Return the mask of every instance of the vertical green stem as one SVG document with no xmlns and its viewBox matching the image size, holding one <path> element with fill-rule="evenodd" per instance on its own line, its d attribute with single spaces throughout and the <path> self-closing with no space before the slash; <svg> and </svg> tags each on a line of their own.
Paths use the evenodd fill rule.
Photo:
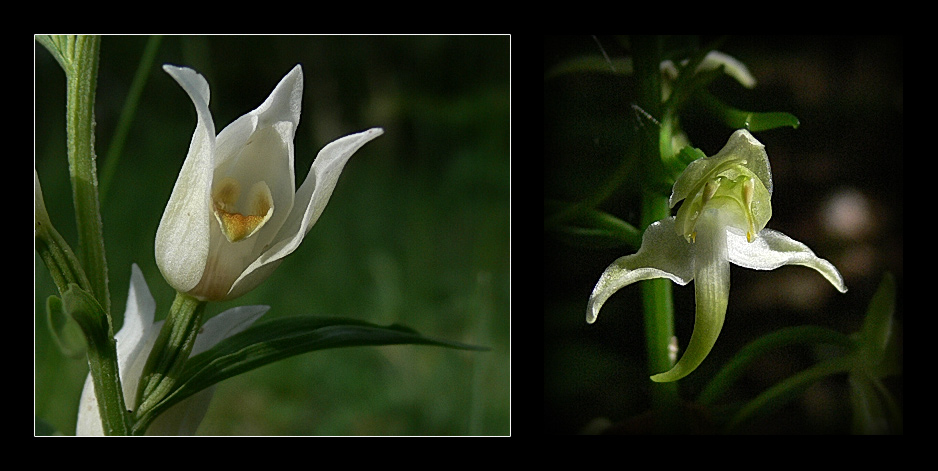
<svg viewBox="0 0 938 471">
<path fill-rule="evenodd" d="M 673 302 L 671 281 L 664 278 L 642 282 L 646 337 L 650 375 L 669 370 L 673 364 L 669 353 L 669 347 L 674 330 L 673 323 Z M 641 224 L 643 229 L 653 222 L 670 216 L 668 198 L 659 191 L 666 179 L 661 157 L 661 142 L 670 142 L 669 128 L 648 125 L 640 136 L 643 142 L 641 160 L 643 164 L 643 180 L 647 186 L 643 194 Z M 635 50 L 634 59 L 635 72 L 638 83 L 638 105 L 646 112 L 659 120 L 663 119 L 660 81 L 661 37 L 635 37 L 631 40 Z M 679 404 L 679 398 L 676 383 L 653 383 L 649 380 L 652 390 L 652 401 L 654 409 L 662 415 L 663 421 L 662 427 L 667 428 L 672 423 Z"/>
<path fill-rule="evenodd" d="M 192 350 L 199 330 L 206 303 L 183 293 L 177 293 L 174 302 L 157 338 L 143 371 L 137 393 L 136 402 L 139 406 L 135 412 L 137 418 L 141 417 L 173 390 L 179 373 L 182 369 Z M 142 433 L 146 430 L 139 426 L 135 432 Z"/>
<path fill-rule="evenodd" d="M 672 290 L 672 282 L 667 279 L 644 280 L 642 287 L 646 340 L 649 365 L 649 374 L 656 374 L 670 370 L 674 363 L 670 350 L 671 339 L 674 335 L 674 314 Z M 665 382 L 661 383 L 653 383 L 653 405 L 658 411 L 675 412 L 679 401 L 677 382 Z M 643 226 L 647 220 L 653 222 L 670 216 L 667 199 L 647 192 L 643 201 Z"/>
<path fill-rule="evenodd" d="M 79 258 L 93 290 L 93 294 L 106 313 L 110 313 L 107 270 L 98 196 L 94 143 L 94 109 L 100 37 L 96 36 L 79 36 L 73 39 L 74 51 L 67 71 L 67 138 L 69 169 L 71 177 L 79 243 Z"/>
<path fill-rule="evenodd" d="M 116 344 L 108 319 L 99 303 L 95 300 L 92 294 L 85 291 L 75 284 L 70 284 L 68 289 L 62 294 L 62 310 L 72 317 L 82 329 L 88 345 L 87 355 L 99 411 L 102 422 L 103 430 L 106 435 L 130 435 L 130 418 L 126 411 L 119 371 Z"/>
</svg>

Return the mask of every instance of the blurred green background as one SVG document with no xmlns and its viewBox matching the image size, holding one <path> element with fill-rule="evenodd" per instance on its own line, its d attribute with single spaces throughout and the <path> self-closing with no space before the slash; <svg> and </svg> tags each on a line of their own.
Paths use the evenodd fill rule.
<svg viewBox="0 0 938 471">
<path fill-rule="evenodd" d="M 199 434 L 297 435 L 316 434 L 509 435 L 510 314 L 509 309 L 509 36 L 286 37 L 169 36 L 162 39 L 115 174 L 102 205 L 112 308 L 117 327 L 122 326 L 131 262 L 140 265 L 157 303 L 157 319 L 163 318 L 174 296 L 154 263 L 153 240 L 164 207 L 184 159 L 196 120 L 193 105 L 180 87 L 159 68 L 165 63 L 188 66 L 204 74 L 211 87 L 211 108 L 217 130 L 259 105 L 288 70 L 300 62 L 304 72 L 303 112 L 295 140 L 297 185 L 301 184 L 320 148 L 335 138 L 381 125 L 386 133 L 360 150 L 347 164 L 325 213 L 300 246 L 263 285 L 235 301 L 208 304 L 208 317 L 236 305 L 265 304 L 272 308 L 262 319 L 298 315 L 334 315 L 382 323 L 402 323 L 426 335 L 492 347 L 490 352 L 467 352 L 421 346 L 334 349 L 299 356 L 221 382 Z M 65 150 L 65 75 L 48 52 L 36 44 L 36 166 L 51 219 L 69 243 L 77 245 Z M 78 398 L 88 368 L 83 358 L 67 359 L 50 339 L 45 318 L 45 299 L 56 291 L 42 262 L 35 256 L 35 414 L 64 434 L 73 434 Z M 100 173 L 121 109 L 148 38 L 141 36 L 102 38 L 96 109 L 96 146 Z"/>
</svg>

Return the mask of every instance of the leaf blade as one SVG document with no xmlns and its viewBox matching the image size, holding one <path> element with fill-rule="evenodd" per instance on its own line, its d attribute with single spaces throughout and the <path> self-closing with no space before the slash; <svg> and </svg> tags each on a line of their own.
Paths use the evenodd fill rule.
<svg viewBox="0 0 938 471">
<path fill-rule="evenodd" d="M 158 404 L 141 417 L 135 425 L 135 432 L 142 433 L 152 420 L 173 405 L 208 387 L 231 377 L 292 356 L 330 348 L 411 344 L 419 344 L 480 351 L 488 348 L 423 336 L 414 330 L 400 325 L 381 326 L 358 320 L 332 317 L 297 316 L 272 320 L 252 327 L 220 342 L 214 347 L 189 359 L 179 376 L 177 387 Z"/>
</svg>

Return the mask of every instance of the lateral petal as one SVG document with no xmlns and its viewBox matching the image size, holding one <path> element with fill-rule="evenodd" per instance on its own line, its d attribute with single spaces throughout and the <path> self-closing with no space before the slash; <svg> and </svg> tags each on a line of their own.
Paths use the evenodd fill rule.
<svg viewBox="0 0 938 471">
<path fill-rule="evenodd" d="M 619 258 L 606 268 L 594 288 L 589 301 L 586 320 L 589 324 L 595 321 L 602 306 L 611 295 L 620 289 L 637 281 L 658 278 L 667 278 L 681 285 L 685 285 L 693 279 L 693 263 L 692 246 L 680 236 L 675 233 L 675 217 L 670 217 L 651 224 L 644 232 L 640 249 L 634 254 Z"/>
<path fill-rule="evenodd" d="M 821 273 L 840 293 L 845 293 L 847 289 L 842 276 L 833 264 L 826 260 L 818 257 L 813 251 L 804 244 L 780 232 L 769 229 L 763 229 L 752 243 L 748 243 L 745 236 L 733 231 L 727 231 L 728 243 L 728 255 L 730 262 L 743 267 L 760 270 L 770 270 L 778 268 L 784 265 L 802 265 L 813 269 Z"/>
</svg>

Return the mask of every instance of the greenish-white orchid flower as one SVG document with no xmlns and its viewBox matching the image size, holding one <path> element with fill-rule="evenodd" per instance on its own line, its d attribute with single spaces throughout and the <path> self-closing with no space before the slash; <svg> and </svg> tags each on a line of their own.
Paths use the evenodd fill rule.
<svg viewBox="0 0 938 471">
<path fill-rule="evenodd" d="M 136 392 L 144 366 L 157 338 L 163 321 L 154 323 L 155 301 L 138 266 L 133 264 L 123 326 L 115 336 L 119 370 L 126 407 L 134 409 Z M 191 435 L 195 433 L 207 410 L 214 391 L 214 385 L 180 402 L 155 419 L 147 430 L 147 435 Z M 269 306 L 243 306 L 227 310 L 208 320 L 197 337 L 190 356 L 206 351 L 222 340 L 242 331 L 267 312 Z M 75 435 L 103 435 L 103 429 L 92 379 L 89 373 L 84 386 L 80 401 Z"/>
<path fill-rule="evenodd" d="M 672 209 L 680 200 L 685 200 L 676 215 L 653 223 L 644 232 L 640 249 L 634 254 L 619 258 L 605 270 L 591 294 L 587 311 L 587 323 L 593 323 L 605 301 L 616 291 L 636 281 L 665 277 L 682 286 L 695 280 L 696 308 L 695 324 L 687 349 L 671 370 L 651 376 L 652 381 L 665 382 L 678 380 L 695 370 L 710 352 L 723 326 L 730 289 L 730 263 L 757 270 L 771 270 L 784 265 L 803 265 L 818 271 L 840 292 L 847 292 L 842 276 L 831 263 L 818 257 L 805 245 L 765 226 L 771 216 L 772 178 L 768 158 L 763 145 L 746 130 L 737 130 L 718 154 L 691 162 L 674 184 L 669 202 Z"/>
<path fill-rule="evenodd" d="M 209 84 L 193 69 L 165 65 L 164 70 L 176 80 L 194 102 L 198 119 L 187 156 L 161 219 L 155 242 L 156 261 L 165 279 L 178 291 L 202 300 L 223 300 L 235 298 L 251 290 L 267 278 L 285 257 L 296 249 L 324 210 L 346 161 L 362 146 L 384 132 L 380 127 L 341 138 L 329 144 L 319 152 L 304 183 L 296 192 L 294 178 L 294 135 L 300 119 L 303 83 L 302 69 L 298 64 L 279 83 L 268 98 L 257 109 L 238 118 L 216 135 L 213 119 L 208 107 L 210 95 Z"/>
</svg>

